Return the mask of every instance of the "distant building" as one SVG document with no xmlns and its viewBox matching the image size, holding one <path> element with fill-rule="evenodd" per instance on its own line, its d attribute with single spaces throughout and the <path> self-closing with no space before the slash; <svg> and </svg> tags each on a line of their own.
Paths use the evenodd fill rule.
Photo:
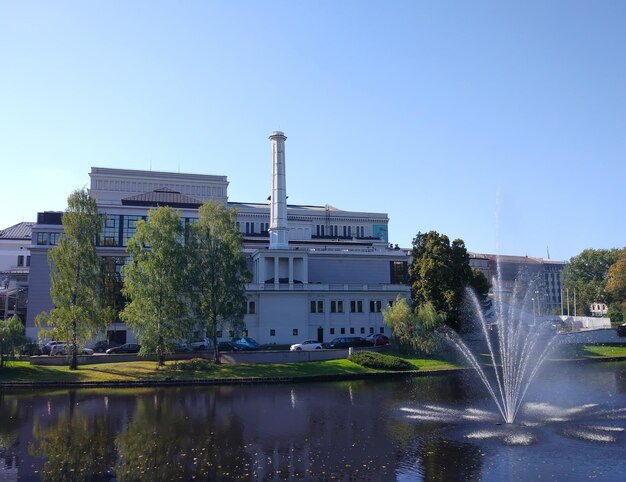
<svg viewBox="0 0 626 482">
<path fill-rule="evenodd" d="M 537 310 L 537 315 L 557 314 L 561 313 L 562 285 L 561 273 L 565 265 L 565 262 L 525 256 L 519 256 L 470 253 L 470 266 L 480 270 L 490 282 L 497 276 L 500 280 L 499 286 L 502 292 L 497 294 L 503 296 L 508 296 L 512 294 L 516 281 L 522 277 L 533 281 L 536 291 L 536 295 L 533 299 L 533 303 Z"/>
<path fill-rule="evenodd" d="M 22 222 L 0 231 L 0 319 L 5 319 L 17 314 L 24 322 L 27 314 L 28 282 L 31 258 L 30 250 L 33 222 Z"/>
<path fill-rule="evenodd" d="M 104 219 L 103 229 L 98 244 L 98 255 L 108 259 L 118 272 L 128 259 L 125 250 L 127 242 L 135 233 L 135 223 L 146 216 L 151 207 L 170 206 L 180 211 L 185 227 L 197 219 L 199 206 L 206 200 L 221 202 L 238 210 L 237 223 L 244 240 L 243 247 L 253 280 L 246 287 L 248 298 L 245 322 L 247 333 L 261 343 L 289 344 L 311 338 L 326 341 L 340 335 L 363 335 L 388 332 L 382 320 L 382 310 L 398 296 L 410 297 L 410 288 L 407 284 L 409 252 L 388 245 L 388 216 L 384 213 L 345 211 L 329 205 L 288 205 L 286 192 L 285 135 L 275 131 L 270 137 L 272 153 L 271 195 L 267 203 L 230 202 L 227 195 L 228 181 L 224 176 L 97 168 L 92 168 L 90 193 Z M 39 330 L 34 321 L 37 313 L 52 309 L 47 251 L 56 244 L 63 231 L 60 212 L 41 212 L 33 229 L 29 308 L 27 323 L 27 336 L 35 337 Z M 108 334 L 120 341 L 134 341 L 134 336 L 122 322 L 110 326 Z M 219 340 L 229 339 L 232 333 L 222 332 Z"/>
</svg>

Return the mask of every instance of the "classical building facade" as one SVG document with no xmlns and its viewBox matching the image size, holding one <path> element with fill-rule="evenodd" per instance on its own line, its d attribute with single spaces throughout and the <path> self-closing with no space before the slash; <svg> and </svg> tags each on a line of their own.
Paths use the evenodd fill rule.
<svg viewBox="0 0 626 482">
<path fill-rule="evenodd" d="M 363 335 L 386 332 L 381 311 L 398 296 L 410 297 L 410 287 L 406 284 L 409 252 L 391 247 L 388 241 L 388 215 L 383 213 L 345 211 L 329 205 L 287 205 L 285 137 L 281 131 L 270 135 L 271 153 L 271 194 L 268 203 L 245 203 L 228 201 L 228 178 L 221 176 L 100 168 L 94 166 L 90 173 L 90 194 L 96 201 L 104 221 L 97 251 L 119 272 L 128 259 L 125 250 L 128 240 L 135 234 L 135 222 L 146 218 L 149 208 L 168 205 L 180 212 L 182 222 L 186 225 L 196 220 L 199 206 L 206 200 L 217 201 L 237 209 L 237 225 L 243 237 L 243 246 L 252 280 L 246 287 L 248 299 L 245 321 L 247 333 L 261 343 L 287 344 L 311 338 L 325 341 L 341 335 Z M 56 244 L 63 231 L 60 212 L 40 212 L 32 230 L 29 309 L 26 325 L 27 336 L 36 337 L 39 329 L 34 322 L 38 312 L 52 309 L 47 251 Z M 134 336 L 123 323 L 116 323 L 109 328 L 109 335 L 120 341 L 134 341 Z M 225 340 L 233 334 L 225 330 L 219 338 Z"/>
</svg>

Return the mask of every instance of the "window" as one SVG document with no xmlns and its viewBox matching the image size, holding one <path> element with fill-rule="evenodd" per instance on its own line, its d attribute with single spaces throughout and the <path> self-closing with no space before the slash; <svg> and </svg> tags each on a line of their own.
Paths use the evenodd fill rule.
<svg viewBox="0 0 626 482">
<path fill-rule="evenodd" d="M 37 233 L 37 245 L 44 245 L 48 244 L 48 233 L 39 232 L 41 233 Z"/>
<path fill-rule="evenodd" d="M 390 274 L 391 279 L 390 280 L 391 284 L 407 284 L 407 272 L 408 274 L 407 262 L 401 261 L 391 261 L 390 264 L 391 276 Z"/>
<path fill-rule="evenodd" d="M 293 329 L 292 331 L 292 335 L 294 336 L 298 336 L 298 329 Z"/>
<path fill-rule="evenodd" d="M 100 234 L 100 246 L 119 246 L 119 215 L 103 215 L 104 221 L 102 230 Z"/>
<path fill-rule="evenodd" d="M 341 328 L 340 330 L 340 334 L 343 334 L 341 335 L 345 334 L 345 328 Z"/>
<path fill-rule="evenodd" d="M 60 233 L 49 233 L 49 244 L 52 245 L 58 245 L 58 242 L 60 237 Z"/>
<path fill-rule="evenodd" d="M 323 300 L 312 300 L 310 303 L 310 312 L 313 313 L 323 313 L 324 311 L 324 304 Z"/>
<path fill-rule="evenodd" d="M 362 313 L 363 311 L 363 305 L 362 300 L 352 300 L 350 303 L 350 311 L 353 313 Z"/>
<path fill-rule="evenodd" d="M 244 329 L 243 331 L 242 329 L 242 335 L 243 337 L 247 337 L 248 335 L 248 330 Z"/>
<path fill-rule="evenodd" d="M 233 330 L 229 330 L 228 332 L 228 336 L 231 338 L 235 337 L 234 336 L 234 332 Z"/>
<path fill-rule="evenodd" d="M 255 301 L 250 301 L 248 304 L 248 313 L 251 314 L 255 314 Z"/>
<path fill-rule="evenodd" d="M 355 334 L 355 330 L 354 327 L 351 327 L 350 330 L 350 334 Z"/>
<path fill-rule="evenodd" d="M 26 260 L 26 266 L 29 267 L 30 267 L 30 262 L 31 258 L 30 255 L 27 255 Z"/>
<path fill-rule="evenodd" d="M 370 327 L 369 330 L 369 334 L 374 334 L 374 327 Z"/>
<path fill-rule="evenodd" d="M 365 328 L 363 327 L 360 328 L 360 333 L 363 334 L 365 334 Z"/>
<path fill-rule="evenodd" d="M 142 216 L 130 215 L 126 215 L 124 218 L 123 224 L 122 245 L 126 247 L 128 240 L 134 236 L 136 232 L 136 222 L 142 219 Z"/>
<path fill-rule="evenodd" d="M 19 255 L 17 259 L 17 266 L 20 267 L 24 266 L 24 257 L 23 255 Z"/>
<path fill-rule="evenodd" d="M 274 329 L 270 329 L 270 336 L 272 337 L 276 336 L 276 330 Z"/>
<path fill-rule="evenodd" d="M 385 333 L 385 331 L 384 327 L 380 327 L 380 333 L 383 334 Z"/>
<path fill-rule="evenodd" d="M 343 313 L 344 311 L 343 304 L 343 300 L 331 300 L 331 313 Z"/>
<path fill-rule="evenodd" d="M 381 312 L 382 306 L 382 302 L 379 300 L 373 300 L 371 301 L 370 302 L 370 312 L 377 312 L 375 313 Z"/>
<path fill-rule="evenodd" d="M 330 335 L 334 335 L 335 334 L 335 330 L 334 328 L 330 328 L 329 333 L 330 331 Z"/>
<path fill-rule="evenodd" d="M 222 336 L 222 332 L 223 331 L 220 330 L 216 331 L 216 336 L 217 338 L 221 338 Z"/>
</svg>

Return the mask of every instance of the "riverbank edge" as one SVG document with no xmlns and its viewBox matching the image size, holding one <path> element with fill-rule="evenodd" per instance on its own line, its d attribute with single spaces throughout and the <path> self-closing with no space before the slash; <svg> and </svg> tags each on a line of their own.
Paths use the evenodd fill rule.
<svg viewBox="0 0 626 482">
<path fill-rule="evenodd" d="M 29 381 L 0 382 L 0 389 L 66 388 L 120 388 L 153 387 L 200 386 L 235 385 L 264 384 L 281 384 L 319 382 L 345 381 L 379 379 L 424 377 L 431 376 L 443 376 L 461 373 L 472 368 L 466 367 L 460 367 L 451 369 L 398 371 L 349 374 L 332 374 L 277 377 L 248 377 L 201 379 L 181 379 L 110 381 L 39 381 L 35 382 Z M 550 363 L 589 363 L 626 361 L 626 356 L 616 356 L 614 357 L 601 357 L 574 359 L 554 359 L 546 361 Z"/>
</svg>

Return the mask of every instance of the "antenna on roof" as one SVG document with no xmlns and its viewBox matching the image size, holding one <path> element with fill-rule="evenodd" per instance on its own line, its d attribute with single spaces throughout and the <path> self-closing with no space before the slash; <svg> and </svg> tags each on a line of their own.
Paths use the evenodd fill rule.
<svg viewBox="0 0 626 482">
<path fill-rule="evenodd" d="M 550 259 L 549 247 L 547 246 L 546 245 L 547 253 L 547 259 Z"/>
</svg>

